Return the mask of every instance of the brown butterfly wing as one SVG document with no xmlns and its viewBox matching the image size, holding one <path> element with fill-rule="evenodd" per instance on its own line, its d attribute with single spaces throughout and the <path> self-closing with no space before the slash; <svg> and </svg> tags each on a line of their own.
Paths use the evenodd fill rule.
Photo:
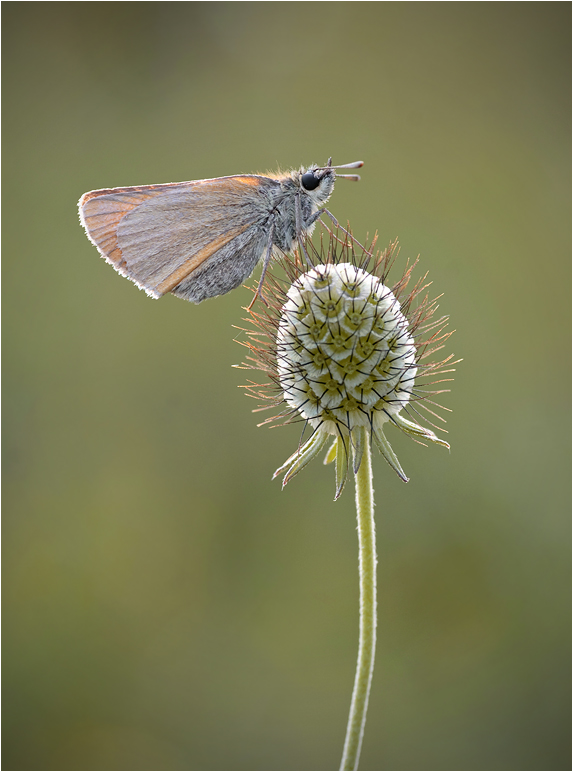
<svg viewBox="0 0 573 772">
<path fill-rule="evenodd" d="M 101 190 L 86 193 L 79 202 L 80 217 L 88 236 L 106 260 L 150 295 L 156 297 L 173 290 L 214 258 L 223 253 L 228 261 L 233 252 L 233 242 L 238 239 L 238 245 L 251 240 L 249 230 L 265 219 L 271 204 L 270 191 L 279 184 L 275 179 L 255 175 L 236 176 L 182 183 Z"/>
</svg>

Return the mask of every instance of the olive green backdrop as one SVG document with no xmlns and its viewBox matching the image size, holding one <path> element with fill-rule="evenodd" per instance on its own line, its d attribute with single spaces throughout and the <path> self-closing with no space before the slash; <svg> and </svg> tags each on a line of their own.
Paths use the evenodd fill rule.
<svg viewBox="0 0 573 772">
<path fill-rule="evenodd" d="M 253 406 L 238 387 L 250 376 L 231 367 L 244 356 L 234 339 L 250 295 L 244 288 L 196 307 L 170 296 L 154 302 L 100 259 L 79 225 L 75 203 L 85 190 L 287 168 L 313 162 L 365 160 L 361 183 L 338 182 L 330 208 L 360 235 L 379 230 L 382 245 L 399 236 L 402 260 L 419 254 L 456 332 L 448 349 L 463 358 L 447 404 L 452 452 L 422 447 L 390 429 L 389 436 L 412 482 L 404 486 L 378 455 L 374 461 L 379 547 L 379 646 L 361 767 L 365 770 L 569 770 L 569 424 L 570 4 L 549 2 L 3 3 L 4 524 L 4 770 L 332 770 L 338 768 L 354 673 L 358 618 L 357 551 L 352 488 L 335 505 L 333 469 L 316 462 L 283 491 L 270 475 L 298 445 L 299 428 L 257 429 Z"/>
</svg>

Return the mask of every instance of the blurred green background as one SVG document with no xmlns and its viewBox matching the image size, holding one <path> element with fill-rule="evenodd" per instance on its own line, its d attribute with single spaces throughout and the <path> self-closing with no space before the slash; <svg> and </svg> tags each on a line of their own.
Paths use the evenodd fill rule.
<svg viewBox="0 0 573 772">
<path fill-rule="evenodd" d="M 360 184 L 338 183 L 330 209 L 359 235 L 378 229 L 382 245 L 399 236 L 402 260 L 420 254 L 456 330 L 450 349 L 464 359 L 448 397 L 451 455 L 435 447 L 423 448 L 394 431 L 390 439 L 412 481 L 404 486 L 377 454 L 374 463 L 379 543 L 379 645 L 361 768 L 365 770 L 569 770 L 569 570 L 570 4 L 561 2 L 3 3 L 4 188 L 4 770 L 337 770 L 354 676 L 358 618 L 357 550 L 352 489 L 335 505 L 333 469 L 317 462 L 283 491 L 270 475 L 297 446 L 299 428 L 260 429 L 240 386 L 250 374 L 230 367 L 244 356 L 234 339 L 250 295 L 244 288 L 196 307 L 171 296 L 153 302 L 101 260 L 79 225 L 75 203 L 85 190 L 297 167 L 312 162 L 365 160 Z"/>
</svg>

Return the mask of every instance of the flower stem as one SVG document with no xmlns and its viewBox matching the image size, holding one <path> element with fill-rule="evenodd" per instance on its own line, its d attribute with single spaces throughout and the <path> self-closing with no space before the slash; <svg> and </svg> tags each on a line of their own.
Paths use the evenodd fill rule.
<svg viewBox="0 0 573 772">
<path fill-rule="evenodd" d="M 370 439 L 368 431 L 363 427 L 353 430 L 362 432 L 363 454 L 359 468 L 355 473 L 355 483 L 359 546 L 360 606 L 359 645 L 358 659 L 346 736 L 340 770 L 356 770 L 358 766 L 365 724 L 374 664 L 376 639 L 376 549 Z"/>
</svg>

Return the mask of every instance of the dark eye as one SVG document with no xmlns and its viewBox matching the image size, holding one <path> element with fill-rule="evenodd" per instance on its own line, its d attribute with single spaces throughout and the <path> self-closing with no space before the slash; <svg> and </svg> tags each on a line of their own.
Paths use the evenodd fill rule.
<svg viewBox="0 0 573 772">
<path fill-rule="evenodd" d="M 301 183 L 303 187 L 307 190 L 313 190 L 317 188 L 321 180 L 315 176 L 314 172 L 308 172 L 303 174 L 301 178 Z"/>
</svg>

